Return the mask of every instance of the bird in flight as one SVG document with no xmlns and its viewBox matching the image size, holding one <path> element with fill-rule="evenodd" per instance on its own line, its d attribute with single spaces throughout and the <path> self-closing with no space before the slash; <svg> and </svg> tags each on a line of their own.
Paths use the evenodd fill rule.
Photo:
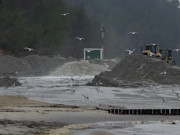
<svg viewBox="0 0 180 135">
<path fill-rule="evenodd" d="M 76 37 L 76 39 L 81 40 L 79 41 L 84 40 L 86 39 L 82 37 Z"/>
<path fill-rule="evenodd" d="M 132 35 L 139 33 L 137 32 L 129 32 L 129 34 L 134 34 Z"/>
<path fill-rule="evenodd" d="M 69 14 L 71 13 L 63 13 L 60 15 L 65 16 Z"/>
<path fill-rule="evenodd" d="M 173 51 L 177 51 L 176 52 L 180 51 L 180 49 L 173 49 Z"/>
<path fill-rule="evenodd" d="M 137 49 L 132 49 L 134 50 L 125 50 L 123 51 L 128 51 L 129 55 L 130 55 Z"/>
<path fill-rule="evenodd" d="M 154 56 L 156 55 L 152 52 L 149 52 L 149 56 Z"/>
<path fill-rule="evenodd" d="M 30 52 L 35 50 L 33 48 L 25 47 L 24 50 L 28 50 Z"/>
</svg>

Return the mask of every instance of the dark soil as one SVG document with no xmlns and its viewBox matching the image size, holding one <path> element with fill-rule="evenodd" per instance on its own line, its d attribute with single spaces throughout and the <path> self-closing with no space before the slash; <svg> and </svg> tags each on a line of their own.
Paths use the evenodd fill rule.
<svg viewBox="0 0 180 135">
<path fill-rule="evenodd" d="M 113 86 L 118 87 L 137 87 L 145 85 L 151 85 L 152 83 L 165 84 L 169 85 L 176 84 L 180 85 L 180 67 L 173 66 L 160 59 L 139 54 L 137 55 L 130 55 L 121 60 L 120 63 L 115 66 L 112 70 L 112 71 L 107 72 L 103 72 L 96 76 L 95 77 L 92 82 L 92 85 Z"/>
<path fill-rule="evenodd" d="M 21 85 L 17 79 L 15 78 L 5 77 L 1 77 L 0 80 L 0 87 L 5 86 L 20 86 Z"/>
</svg>

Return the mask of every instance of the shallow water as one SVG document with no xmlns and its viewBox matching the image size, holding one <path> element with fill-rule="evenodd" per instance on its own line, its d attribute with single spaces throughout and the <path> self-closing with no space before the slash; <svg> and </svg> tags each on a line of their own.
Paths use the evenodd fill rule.
<svg viewBox="0 0 180 135">
<path fill-rule="evenodd" d="M 180 127 L 180 122 L 174 122 L 177 124 L 172 124 L 172 122 L 157 122 L 152 121 L 141 123 L 135 122 L 108 122 L 98 123 L 92 124 L 90 129 L 76 130 L 72 130 L 70 135 L 179 135 L 180 131 L 179 125 Z"/>
<path fill-rule="evenodd" d="M 139 108 L 137 109 L 150 108 L 180 108 L 180 100 L 178 96 L 180 95 L 180 86 L 163 86 L 161 85 L 143 88 L 126 88 L 110 87 L 106 87 L 86 86 L 85 84 L 89 82 L 93 79 L 93 76 L 73 76 L 75 77 L 67 76 L 58 77 L 48 76 L 42 77 L 22 77 L 18 79 L 22 84 L 22 86 L 14 87 L 0 87 L 0 95 L 20 95 L 25 96 L 31 99 L 53 103 L 60 104 L 73 105 L 88 106 L 111 105 L 130 108 L 130 109 Z"/>
<path fill-rule="evenodd" d="M 111 105 L 129 108 L 131 109 L 136 108 L 140 109 L 147 108 L 180 108 L 180 99 L 179 101 L 180 87 L 178 86 L 163 86 L 161 85 L 143 88 L 128 88 L 106 87 L 86 86 L 85 84 L 93 79 L 93 76 L 74 76 L 76 77 L 67 76 L 59 77 L 45 76 L 43 77 L 24 77 L 18 78 L 22 85 L 17 87 L 0 87 L 0 95 L 20 95 L 25 96 L 31 99 L 52 103 L 61 104 L 71 105 L 90 106 L 94 106 Z M 77 130 L 71 129 L 71 135 L 132 135 L 168 135 L 170 134 L 175 135 L 179 135 L 180 131 L 180 123 L 178 122 L 174 125 L 170 124 L 173 122 L 148 122 L 153 117 L 153 120 L 169 119 L 173 120 L 177 117 L 165 117 L 156 116 L 158 117 L 151 116 L 123 116 L 111 115 L 105 116 L 101 114 L 91 115 L 90 119 L 85 112 L 84 114 L 77 113 L 78 116 L 74 117 L 75 113 L 69 115 L 66 112 L 65 115 L 56 114 L 48 115 L 51 117 L 43 117 L 42 120 L 53 121 L 65 120 L 63 121 L 76 124 L 87 123 L 91 124 L 90 129 Z M 135 121 L 144 119 L 143 123 L 141 122 L 139 123 Z M 128 120 L 135 120 L 132 122 L 128 122 Z M 28 119 L 27 114 L 24 118 Z M 29 117 L 31 120 L 32 118 L 30 115 Z M 22 118 L 22 115 L 18 117 Z"/>
</svg>

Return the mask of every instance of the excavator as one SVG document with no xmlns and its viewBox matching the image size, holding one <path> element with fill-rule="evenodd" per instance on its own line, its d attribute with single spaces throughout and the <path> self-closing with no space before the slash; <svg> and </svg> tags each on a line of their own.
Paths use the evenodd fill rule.
<svg viewBox="0 0 180 135">
<path fill-rule="evenodd" d="M 175 61 L 172 56 L 172 50 L 170 49 L 160 49 L 160 53 L 162 54 L 162 60 L 164 60 L 168 63 L 172 65 L 175 65 Z"/>
<path fill-rule="evenodd" d="M 162 58 L 162 54 L 160 53 L 160 49 L 158 44 L 156 44 L 150 43 L 152 44 L 146 44 L 145 46 L 145 50 L 141 52 L 143 53 L 142 54 L 150 56 L 153 56 Z"/>
</svg>

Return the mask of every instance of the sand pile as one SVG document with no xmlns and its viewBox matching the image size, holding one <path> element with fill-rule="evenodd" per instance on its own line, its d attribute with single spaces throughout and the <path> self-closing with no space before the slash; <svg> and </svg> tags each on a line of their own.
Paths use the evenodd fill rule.
<svg viewBox="0 0 180 135">
<path fill-rule="evenodd" d="M 0 87 L 5 86 L 20 86 L 21 85 L 19 81 L 15 78 L 4 77 L 0 77 Z"/>
<path fill-rule="evenodd" d="M 44 56 L 32 55 L 25 57 L 19 58 L 12 56 L 5 55 L 7 56 L 1 55 L 0 58 L 0 76 L 2 76 L 5 74 L 8 76 L 32 76 L 47 75 L 50 71 L 55 69 L 57 67 L 64 64 L 66 61 L 66 59 L 60 57 L 55 58 Z"/>
<path fill-rule="evenodd" d="M 88 62 L 90 61 L 84 60 L 80 60 L 82 61 L 78 61 L 68 62 L 63 65 L 55 70 L 55 71 L 49 74 L 52 76 L 81 76 L 88 75 L 92 76 L 97 75 L 101 72 L 109 70 L 106 67 L 98 64 L 92 64 Z"/>
<path fill-rule="evenodd" d="M 113 86 L 123 86 L 136 87 L 144 85 L 147 85 L 151 83 L 166 84 L 170 85 L 173 84 L 180 84 L 180 67 L 178 67 L 170 65 L 159 59 L 150 57 L 143 55 L 140 54 L 136 55 L 130 55 L 121 60 L 121 62 L 115 66 L 112 70 L 108 72 L 104 72 L 96 76 L 95 77 L 92 82 L 93 85 Z"/>
</svg>

